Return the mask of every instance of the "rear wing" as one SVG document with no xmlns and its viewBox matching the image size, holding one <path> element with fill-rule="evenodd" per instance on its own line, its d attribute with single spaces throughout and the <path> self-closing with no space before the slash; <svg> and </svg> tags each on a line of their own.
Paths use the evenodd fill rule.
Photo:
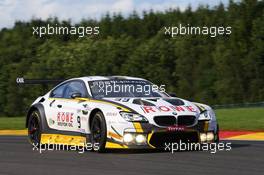
<svg viewBox="0 0 264 175">
<path fill-rule="evenodd" d="M 18 85 L 29 84 L 33 85 L 34 84 L 39 84 L 44 85 L 51 84 L 55 85 L 53 84 L 58 84 L 64 81 L 64 79 L 26 79 L 22 77 L 18 77 L 17 79 L 16 77 L 16 82 Z"/>
</svg>

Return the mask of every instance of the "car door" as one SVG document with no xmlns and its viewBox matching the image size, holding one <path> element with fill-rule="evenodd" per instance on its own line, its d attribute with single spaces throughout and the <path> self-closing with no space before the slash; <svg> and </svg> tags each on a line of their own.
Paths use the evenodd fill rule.
<svg viewBox="0 0 264 175">
<path fill-rule="evenodd" d="M 51 113 L 53 113 L 52 118 L 55 124 L 55 128 L 59 130 L 69 131 L 80 132 L 85 133 L 87 129 L 87 122 L 85 122 L 87 117 L 83 117 L 83 115 L 87 115 L 88 116 L 86 111 L 85 110 L 85 106 L 81 100 L 74 97 L 80 97 L 84 98 L 88 96 L 87 90 L 85 85 L 83 81 L 81 80 L 74 80 L 67 83 L 66 84 L 63 88 L 63 93 L 62 97 L 56 98 L 54 98 L 54 101 L 51 106 Z"/>
<path fill-rule="evenodd" d="M 63 98 L 60 100 L 61 110 L 59 108 L 57 115 L 57 122 L 59 127 L 63 130 L 73 131 L 85 133 L 85 132 L 87 128 L 87 123 L 89 122 L 85 122 L 83 115 L 85 115 L 89 116 L 85 112 L 85 106 L 83 100 L 78 99 L 81 98 L 86 98 L 88 95 L 87 90 L 85 84 L 82 80 L 76 80 L 72 81 L 67 85 L 63 94 Z"/>
<path fill-rule="evenodd" d="M 66 87 L 70 84 L 67 82 L 60 85 L 53 90 L 51 91 L 49 99 L 47 100 L 47 104 L 45 108 L 46 118 L 47 118 L 47 122 L 50 128 L 55 129 L 61 130 L 59 129 L 63 128 L 59 125 L 58 124 L 58 120 L 57 118 L 60 113 L 62 110 L 62 102 L 64 101 L 63 98 L 63 97 Z"/>
</svg>

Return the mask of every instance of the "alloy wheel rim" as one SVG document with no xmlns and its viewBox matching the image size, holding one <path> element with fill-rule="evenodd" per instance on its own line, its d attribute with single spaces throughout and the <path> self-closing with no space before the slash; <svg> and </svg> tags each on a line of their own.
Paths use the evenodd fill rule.
<svg viewBox="0 0 264 175">
<path fill-rule="evenodd" d="M 30 121 L 29 130 L 28 130 L 30 137 L 31 140 L 36 142 L 38 141 L 39 131 L 39 123 L 36 117 L 32 117 L 34 118 Z"/>
<path fill-rule="evenodd" d="M 94 121 L 92 130 L 93 136 L 93 141 L 99 143 L 101 139 L 101 127 L 100 122 L 98 118 L 97 117 Z"/>
</svg>

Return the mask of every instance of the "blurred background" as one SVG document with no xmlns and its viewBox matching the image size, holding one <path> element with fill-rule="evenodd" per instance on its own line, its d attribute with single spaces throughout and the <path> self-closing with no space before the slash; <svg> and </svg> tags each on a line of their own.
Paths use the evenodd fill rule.
<svg viewBox="0 0 264 175">
<path fill-rule="evenodd" d="M 80 0 L 76 1 L 56 1 L 56 6 L 49 5 L 54 1 L 47 1 L 43 4 L 32 1 L 26 1 L 22 4 L 11 1 L 0 0 L 0 20 L 1 24 L 0 39 L 0 116 L 22 116 L 34 99 L 48 91 L 52 86 L 30 85 L 19 86 L 15 83 L 17 77 L 44 79 L 64 79 L 81 76 L 100 75 L 125 75 L 145 78 L 159 85 L 165 83 L 167 92 L 174 92 L 179 97 L 211 105 L 256 103 L 264 101 L 264 4 L 263 0 L 217 1 L 156 1 L 116 1 L 122 4 L 115 6 L 103 1 L 98 4 L 94 1 L 89 2 L 85 7 Z M 199 26 L 232 26 L 232 34 L 227 36 L 218 36 L 214 38 L 201 35 L 188 35 L 171 38 L 164 34 L 164 26 L 176 26 L 181 23 L 182 25 Z M 40 38 L 32 34 L 32 27 L 48 25 L 53 25 L 57 24 L 63 26 L 99 26 L 100 34 L 96 36 L 89 36 L 82 38 L 72 35 L 51 35 Z M 64 8 L 63 4 L 69 5 Z"/>
</svg>

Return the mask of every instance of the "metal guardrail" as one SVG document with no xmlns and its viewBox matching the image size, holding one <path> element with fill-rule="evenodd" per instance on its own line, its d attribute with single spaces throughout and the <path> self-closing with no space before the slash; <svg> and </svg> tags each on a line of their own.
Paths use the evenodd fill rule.
<svg viewBox="0 0 264 175">
<path fill-rule="evenodd" d="M 256 107 L 264 107 L 264 101 L 262 102 L 248 103 L 232 104 L 215 105 L 213 105 L 211 106 L 215 109 L 232 108 L 241 108 Z"/>
</svg>

